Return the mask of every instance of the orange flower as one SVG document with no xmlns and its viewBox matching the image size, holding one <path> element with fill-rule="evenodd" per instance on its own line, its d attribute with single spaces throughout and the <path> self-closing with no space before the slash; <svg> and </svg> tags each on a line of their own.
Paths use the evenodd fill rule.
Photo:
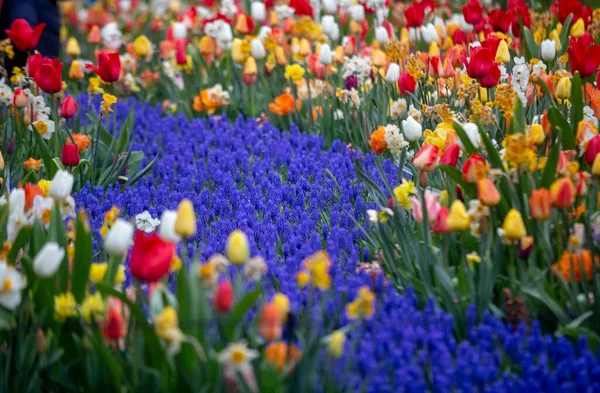
<svg viewBox="0 0 600 393">
<path fill-rule="evenodd" d="M 567 208 L 573 205 L 574 201 L 575 201 L 576 191 L 575 187 L 571 179 L 567 177 L 565 177 L 555 181 L 550 187 L 550 191 L 552 198 L 554 206 L 558 208 Z"/>
<path fill-rule="evenodd" d="M 90 147 L 92 143 L 89 137 L 86 135 L 78 133 L 71 134 L 77 146 L 80 153 L 84 151 L 89 147 Z M 72 144 L 71 138 L 67 138 L 66 144 Z"/>
<path fill-rule="evenodd" d="M 266 303 L 263 307 L 259 322 L 259 329 L 260 333 L 266 341 L 270 341 L 275 340 L 280 338 L 282 334 L 282 325 L 281 314 L 278 307 L 272 303 Z"/>
<path fill-rule="evenodd" d="M 312 114 L 313 122 L 316 122 L 319 116 L 322 117 L 323 117 L 323 110 L 322 106 L 314 106 L 312 110 Z"/>
<path fill-rule="evenodd" d="M 387 143 L 385 140 L 385 134 L 386 132 L 384 127 L 380 126 L 371 136 L 370 142 L 370 146 L 372 151 L 379 155 L 384 153 L 387 148 Z"/>
<path fill-rule="evenodd" d="M 34 184 L 29 183 L 24 186 L 25 195 L 25 205 L 27 210 L 28 210 L 33 206 L 33 202 L 36 196 L 38 195 L 43 196 L 44 194 L 43 192 L 37 184 Z"/>
<path fill-rule="evenodd" d="M 39 160 L 34 160 L 36 159 L 30 157 L 29 159 L 24 162 L 23 167 L 25 171 L 34 170 L 34 171 L 38 171 L 39 170 L 41 165 L 41 161 Z"/>
<path fill-rule="evenodd" d="M 284 116 L 294 112 L 296 109 L 301 110 L 301 101 L 296 99 L 296 108 L 294 108 L 294 97 L 288 93 L 284 93 L 274 99 L 275 101 L 269 104 L 269 108 L 273 113 Z"/>
<path fill-rule="evenodd" d="M 529 200 L 529 204 L 531 212 L 533 219 L 543 221 L 547 220 L 550 218 L 552 206 L 552 195 L 546 188 L 542 188 L 537 190 L 533 190 L 531 196 Z"/>
<path fill-rule="evenodd" d="M 199 96 L 194 97 L 193 110 L 199 112 L 204 110 L 210 114 L 214 113 L 217 108 L 223 104 L 219 101 L 214 101 L 210 99 L 209 94 L 209 89 L 205 89 L 201 91 Z"/>
<path fill-rule="evenodd" d="M 581 269 L 583 268 L 583 272 L 587 280 L 591 280 L 593 271 L 591 252 L 586 249 L 577 254 L 565 251 L 562 255 L 561 259 L 553 264 L 553 274 L 557 276 L 560 274 L 567 282 L 571 283 L 572 276 L 575 278 L 576 282 L 580 282 L 582 277 L 582 273 Z M 598 267 L 600 265 L 598 257 L 596 257 L 595 262 Z"/>
<path fill-rule="evenodd" d="M 495 206 L 499 203 L 501 198 L 500 194 L 493 181 L 488 178 L 483 178 L 478 180 L 477 184 L 478 198 L 483 205 L 491 206 Z"/>
<path fill-rule="evenodd" d="M 292 343 L 288 346 L 284 341 L 280 341 L 278 342 L 270 343 L 265 350 L 265 357 L 267 362 L 277 367 L 278 372 L 284 371 L 283 370 L 286 365 L 292 365 L 298 360 L 302 357 L 302 351 L 298 348 Z"/>
</svg>

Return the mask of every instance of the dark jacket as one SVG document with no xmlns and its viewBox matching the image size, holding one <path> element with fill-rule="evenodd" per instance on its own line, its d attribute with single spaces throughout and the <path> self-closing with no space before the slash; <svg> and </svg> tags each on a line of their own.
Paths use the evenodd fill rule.
<svg viewBox="0 0 600 393">
<path fill-rule="evenodd" d="M 60 35 L 60 28 L 61 24 L 59 8 L 56 0 L 3 0 L 0 12 L 0 39 L 8 38 L 4 30 L 9 29 L 13 21 L 20 18 L 24 19 L 29 23 L 32 28 L 41 23 L 45 23 L 45 27 L 38 43 L 37 50 L 44 56 L 54 58 L 59 57 Z M 6 64 L 8 73 L 12 73 L 12 67 L 16 66 L 23 67 L 26 61 L 26 54 L 15 48 L 15 58 Z"/>
</svg>

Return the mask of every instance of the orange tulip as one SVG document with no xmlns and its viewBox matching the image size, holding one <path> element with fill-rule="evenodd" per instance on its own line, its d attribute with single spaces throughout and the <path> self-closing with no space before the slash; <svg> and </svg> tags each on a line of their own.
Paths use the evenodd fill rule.
<svg viewBox="0 0 600 393">
<path fill-rule="evenodd" d="M 288 93 L 284 93 L 274 99 L 274 102 L 269 104 L 269 108 L 273 113 L 284 116 L 294 112 L 296 109 L 300 110 L 302 105 L 300 100 L 296 100 L 295 106 L 294 103 L 294 99 L 293 95 Z"/>
<path fill-rule="evenodd" d="M 532 217 L 536 220 L 544 221 L 549 219 L 551 214 L 552 204 L 552 197 L 551 192 L 544 188 L 542 188 L 537 190 L 533 190 L 531 196 L 529 200 L 529 204 Z"/>
<path fill-rule="evenodd" d="M 488 178 L 481 178 L 477 183 L 478 198 L 483 205 L 491 206 L 495 206 L 500 202 L 501 196 L 493 181 Z"/>
<path fill-rule="evenodd" d="M 266 303 L 263 307 L 259 322 L 259 329 L 260 333 L 266 341 L 270 341 L 275 340 L 280 338 L 282 334 L 282 327 L 281 314 L 278 307 L 272 303 Z"/>
<path fill-rule="evenodd" d="M 387 143 L 385 139 L 385 127 L 381 126 L 371 135 L 370 144 L 371 150 L 378 155 L 382 154 L 386 151 L 387 147 Z"/>
</svg>

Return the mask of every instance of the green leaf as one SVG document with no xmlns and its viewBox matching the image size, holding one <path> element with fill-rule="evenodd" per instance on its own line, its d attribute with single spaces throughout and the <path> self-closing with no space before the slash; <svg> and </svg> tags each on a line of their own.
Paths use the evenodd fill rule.
<svg viewBox="0 0 600 393">
<path fill-rule="evenodd" d="M 131 177 L 127 183 L 127 185 L 131 185 L 135 184 L 138 180 L 147 174 L 156 162 L 158 158 L 158 154 L 150 163 L 139 172 L 132 177 Z"/>
<path fill-rule="evenodd" d="M 50 153 L 49 149 L 41 135 L 33 123 L 31 125 L 33 129 L 33 133 L 36 144 L 39 148 L 42 158 L 45 167 L 48 173 L 48 177 L 51 179 L 53 178 L 57 170 L 56 164 L 53 159 L 53 155 Z"/>
<path fill-rule="evenodd" d="M 255 305 L 258 299 L 262 296 L 263 292 L 262 285 L 258 284 L 256 288 L 249 292 L 245 294 L 243 298 L 234 306 L 229 317 L 227 325 L 225 329 L 228 337 L 232 338 L 235 327 L 238 325 L 243 317 L 251 307 Z"/>
<path fill-rule="evenodd" d="M 578 72 L 571 79 L 572 84 L 571 89 L 571 96 L 570 101 L 572 105 L 571 111 L 573 116 L 572 126 L 574 130 L 576 130 L 580 121 L 583 119 L 583 108 L 584 106 L 582 92 L 582 81 L 580 76 Z"/>
<path fill-rule="evenodd" d="M 89 276 L 93 253 L 93 246 L 92 237 L 90 233 L 89 224 L 87 221 L 87 217 L 83 214 L 79 214 L 77 218 L 76 229 L 75 252 L 72 277 L 71 280 L 71 290 L 77 302 L 81 303 L 84 298 Z"/>
<path fill-rule="evenodd" d="M 557 143 L 555 143 L 549 155 L 540 180 L 539 187 L 545 188 L 549 188 L 553 182 L 554 182 L 560 154 L 560 145 Z"/>
<path fill-rule="evenodd" d="M 144 153 L 141 151 L 135 151 L 130 154 L 129 159 L 127 163 L 127 172 L 126 176 L 129 177 L 133 176 L 137 171 L 139 168 L 144 157 Z"/>
<path fill-rule="evenodd" d="M 570 150 L 576 148 L 576 136 L 572 127 L 556 107 L 551 107 L 548 111 L 548 118 L 553 127 L 559 132 L 561 142 L 563 150 Z"/>
<path fill-rule="evenodd" d="M 573 18 L 573 14 L 570 14 L 567 18 L 563 24 L 559 40 L 561 44 L 561 53 L 562 53 L 568 48 L 569 44 L 570 28 L 571 22 Z M 559 57 L 559 55 L 557 52 L 557 57 Z"/>
<path fill-rule="evenodd" d="M 525 114 L 523 105 L 520 99 L 515 100 L 515 105 L 512 119 L 511 120 L 509 128 L 509 134 L 515 134 L 519 133 L 523 134 L 525 131 Z"/>
<path fill-rule="evenodd" d="M 593 331 L 585 327 L 581 327 L 571 328 L 567 326 L 565 327 L 560 327 L 558 331 L 573 340 L 577 340 L 583 335 L 586 339 L 587 343 L 589 347 L 592 352 L 596 352 L 600 343 L 600 336 Z"/>
<path fill-rule="evenodd" d="M 477 150 L 470 140 L 466 133 L 462 127 L 458 122 L 454 122 L 453 126 L 468 154 L 477 153 Z"/>
<path fill-rule="evenodd" d="M 119 153 L 123 152 L 127 150 L 127 146 L 130 141 L 131 137 L 131 131 L 133 127 L 135 118 L 135 113 L 133 103 L 130 107 L 128 116 L 122 126 L 117 145 L 117 152 Z"/>
<path fill-rule="evenodd" d="M 14 265 L 16 263 L 16 259 L 19 251 L 27 245 L 32 235 L 33 230 L 31 226 L 27 226 L 22 228 L 16 238 L 12 245 L 9 253 L 8 254 L 7 259 L 10 263 Z"/>
<path fill-rule="evenodd" d="M 499 154 L 497 148 L 493 144 L 487 132 L 484 129 L 480 134 L 485 147 L 488 154 L 488 158 L 490 162 L 494 168 L 502 168 L 503 166 L 502 161 Z"/>
<path fill-rule="evenodd" d="M 457 169 L 453 167 L 444 164 L 440 164 L 437 168 L 441 170 L 453 180 L 463 188 L 464 192 L 471 196 L 476 195 L 476 186 L 463 180 L 461 172 Z"/>
<path fill-rule="evenodd" d="M 113 379 L 113 385 L 115 390 L 119 390 L 122 384 L 123 375 L 122 374 L 122 370 L 117 359 L 110 353 L 101 340 L 96 334 L 90 334 L 89 337 L 91 342 L 93 343 L 94 351 L 108 369 Z"/>
<path fill-rule="evenodd" d="M 546 293 L 541 293 L 539 289 L 524 287 L 523 290 L 524 293 L 536 299 L 546 305 L 555 315 L 563 324 L 569 323 L 570 319 L 564 311 L 564 309 Z"/>
<path fill-rule="evenodd" d="M 0 331 L 14 328 L 16 325 L 16 321 L 13 315 L 7 311 L 1 308 L 0 309 Z"/>
<path fill-rule="evenodd" d="M 525 41 L 527 49 L 529 55 L 527 60 L 530 60 L 532 58 L 540 58 L 538 46 L 536 44 L 533 36 L 531 32 L 528 28 L 524 26 L 519 15 L 519 20 Z"/>
</svg>

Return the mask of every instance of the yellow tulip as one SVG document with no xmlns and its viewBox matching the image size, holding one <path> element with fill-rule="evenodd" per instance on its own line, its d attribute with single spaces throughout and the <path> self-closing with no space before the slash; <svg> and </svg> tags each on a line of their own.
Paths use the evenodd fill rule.
<svg viewBox="0 0 600 393">
<path fill-rule="evenodd" d="M 469 229 L 470 225 L 470 218 L 468 214 L 465 206 L 461 200 L 455 200 L 451 205 L 449 214 L 447 219 L 447 223 L 451 231 L 461 231 Z"/>
<path fill-rule="evenodd" d="M 523 237 L 527 234 L 524 222 L 520 212 L 513 208 L 508 213 L 504 220 L 502 227 L 504 234 L 507 239 L 512 241 L 521 239 Z"/>
<path fill-rule="evenodd" d="M 591 171 L 593 175 L 600 176 L 600 155 L 597 155 L 594 160 L 591 170 Z"/>
<path fill-rule="evenodd" d="M 242 50 L 243 41 L 239 38 L 235 38 L 232 43 L 231 53 L 232 57 L 232 60 L 237 63 L 242 64 L 246 61 L 247 56 Z"/>
<path fill-rule="evenodd" d="M 226 249 L 226 255 L 230 262 L 237 265 L 244 264 L 248 260 L 249 256 L 249 244 L 248 239 L 244 232 L 238 230 L 234 230 L 229 236 L 227 240 Z"/>
<path fill-rule="evenodd" d="M 509 63 L 510 61 L 510 55 L 508 45 L 506 41 L 502 40 L 501 40 L 498 47 L 495 57 L 496 62 L 500 63 L 501 62 L 505 64 Z"/>
<path fill-rule="evenodd" d="M 277 308 L 279 310 L 281 321 L 285 322 L 287 320 L 287 316 L 290 309 L 290 301 L 287 295 L 278 292 L 274 296 L 272 300 L 272 304 L 274 304 Z"/>
<path fill-rule="evenodd" d="M 571 94 L 571 81 L 569 77 L 564 77 L 558 82 L 556 90 L 556 96 L 557 98 L 562 100 L 567 99 L 569 99 Z"/>
<path fill-rule="evenodd" d="M 570 32 L 572 37 L 578 38 L 582 36 L 585 32 L 585 24 L 582 18 L 579 18 L 573 25 Z"/>
<path fill-rule="evenodd" d="M 196 234 L 196 221 L 193 204 L 189 200 L 185 199 L 186 200 L 181 201 L 178 207 L 177 212 L 177 217 L 175 221 L 174 228 L 175 233 L 184 238 L 188 238 Z"/>
<path fill-rule="evenodd" d="M 429 48 L 429 56 L 432 57 L 436 56 L 440 56 L 440 49 L 438 44 L 436 41 L 432 41 Z"/>
<path fill-rule="evenodd" d="M 214 39 L 211 37 L 206 35 L 201 38 L 199 44 L 199 48 L 200 52 L 203 56 L 207 56 L 212 55 L 215 53 L 216 49 L 216 45 Z"/>
<path fill-rule="evenodd" d="M 346 334 L 341 330 L 336 330 L 330 335 L 330 339 L 328 345 L 328 351 L 330 355 L 334 358 L 339 358 L 342 356 L 346 339 Z"/>
<path fill-rule="evenodd" d="M 252 57 L 248 57 L 248 58 L 244 64 L 243 74 L 245 75 L 252 76 L 257 74 L 257 65 L 255 59 Z"/>
<path fill-rule="evenodd" d="M 77 40 L 75 37 L 70 37 L 68 40 L 67 44 L 66 51 L 69 56 L 76 57 L 80 56 L 81 52 L 81 50 Z"/>
<path fill-rule="evenodd" d="M 151 52 L 152 48 L 152 45 L 148 38 L 144 35 L 139 35 L 134 41 L 134 51 L 136 55 L 143 58 L 148 56 Z"/>
</svg>

